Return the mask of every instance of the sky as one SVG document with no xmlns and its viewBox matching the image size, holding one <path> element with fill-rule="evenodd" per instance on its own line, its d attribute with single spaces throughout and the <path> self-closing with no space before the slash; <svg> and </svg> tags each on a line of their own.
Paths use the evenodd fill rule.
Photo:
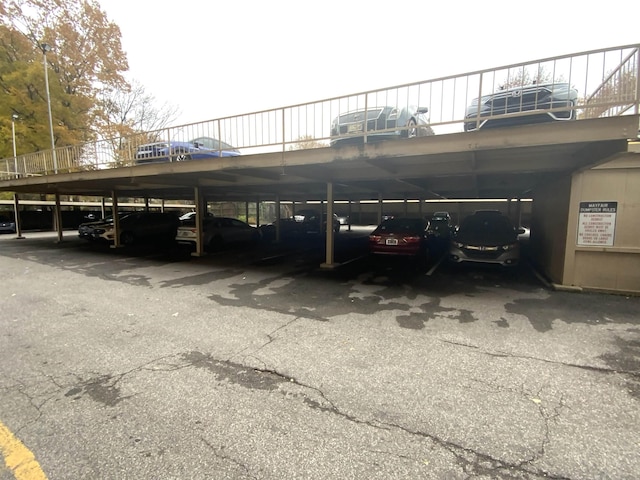
<svg viewBox="0 0 640 480">
<path fill-rule="evenodd" d="M 121 28 L 122 44 L 129 63 L 128 79 L 139 82 L 158 104 L 176 105 L 179 113 L 174 126 L 286 106 L 527 61 L 609 47 L 640 43 L 637 0 L 616 0 L 598 3 L 570 0 L 543 2 L 520 1 L 414 0 L 385 1 L 377 0 L 183 0 L 176 2 L 158 2 L 147 0 L 98 0 L 107 17 Z"/>
</svg>

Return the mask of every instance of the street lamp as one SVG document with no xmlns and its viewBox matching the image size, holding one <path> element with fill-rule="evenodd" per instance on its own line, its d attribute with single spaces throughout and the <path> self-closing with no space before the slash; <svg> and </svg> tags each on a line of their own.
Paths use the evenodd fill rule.
<svg viewBox="0 0 640 480">
<path fill-rule="evenodd" d="M 15 129 L 15 122 L 20 117 L 16 114 L 12 114 L 12 142 L 13 146 L 14 168 L 14 172 L 16 176 L 16 178 L 18 177 L 17 158 L 16 146 Z"/>
<path fill-rule="evenodd" d="M 48 108 L 49 124 L 51 143 L 52 155 L 53 161 L 54 173 L 57 173 L 57 160 L 56 156 L 54 135 L 53 130 L 53 126 L 51 104 L 49 87 L 48 74 L 47 60 L 46 56 L 47 52 L 51 51 L 51 46 L 43 42 L 40 46 L 43 52 L 43 59 L 45 78 L 45 82 Z"/>
</svg>

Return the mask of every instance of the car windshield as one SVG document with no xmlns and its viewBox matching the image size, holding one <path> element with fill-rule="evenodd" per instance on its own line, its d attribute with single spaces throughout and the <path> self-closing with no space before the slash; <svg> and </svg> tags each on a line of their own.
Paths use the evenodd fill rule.
<svg viewBox="0 0 640 480">
<path fill-rule="evenodd" d="M 457 234 L 458 240 L 465 243 L 485 245 L 501 245 L 516 242 L 516 232 L 508 218 L 499 214 L 488 214 L 486 215 L 472 215 L 468 217 L 463 221 Z"/>
<path fill-rule="evenodd" d="M 217 139 L 209 137 L 201 137 L 194 139 L 190 142 L 199 147 L 203 147 L 207 149 L 216 150 L 235 150 L 235 147 L 228 144 Z"/>
<path fill-rule="evenodd" d="M 397 218 L 386 220 L 377 228 L 380 233 L 389 232 L 416 232 L 424 230 L 424 223 L 421 219 L 405 218 Z"/>
</svg>

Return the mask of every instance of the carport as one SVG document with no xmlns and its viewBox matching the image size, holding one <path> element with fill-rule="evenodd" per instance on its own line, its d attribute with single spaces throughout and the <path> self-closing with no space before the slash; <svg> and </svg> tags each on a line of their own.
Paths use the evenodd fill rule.
<svg viewBox="0 0 640 480">
<path fill-rule="evenodd" d="M 530 198 L 534 199 L 532 242 L 534 246 L 534 259 L 541 270 L 559 285 L 567 283 L 566 264 L 571 262 L 565 257 L 574 234 L 570 227 L 572 207 L 577 201 L 574 182 L 575 176 L 628 154 L 629 139 L 636 138 L 639 121 L 637 114 L 570 122 L 552 123 L 457 133 L 404 140 L 254 154 L 237 157 L 174 163 L 149 164 L 108 169 L 9 179 L 0 183 L 0 190 L 16 192 L 16 206 L 20 193 L 55 194 L 58 215 L 60 211 L 59 199 L 61 195 L 75 195 L 111 197 L 116 211 L 118 197 L 139 197 L 169 200 L 191 199 L 200 213 L 205 201 L 275 202 L 320 200 L 326 202 L 327 215 L 332 216 L 335 201 L 390 200 L 469 199 L 500 198 L 513 199 Z M 325 267 L 336 267 L 333 255 L 333 232 L 328 228 Z M 626 251 L 635 253 L 640 245 L 636 244 Z"/>
</svg>

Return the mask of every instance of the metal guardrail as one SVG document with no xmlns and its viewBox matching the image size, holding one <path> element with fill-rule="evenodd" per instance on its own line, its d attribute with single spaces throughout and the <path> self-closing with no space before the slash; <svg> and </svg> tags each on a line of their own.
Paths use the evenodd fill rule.
<svg viewBox="0 0 640 480">
<path fill-rule="evenodd" d="M 0 160 L 0 179 L 104 169 L 138 165 L 142 159 L 135 158 L 140 146 L 161 142 L 170 145 L 163 150 L 147 147 L 147 161 L 177 161 L 193 158 L 211 158 L 236 155 L 232 146 L 242 155 L 324 147 L 355 137 L 366 143 L 381 135 L 410 137 L 416 134 L 439 135 L 483 128 L 487 120 L 494 123 L 530 123 L 542 116 L 552 115 L 559 120 L 573 120 L 631 114 L 639 114 L 640 84 L 638 77 L 640 70 L 640 44 L 566 55 L 364 92 L 312 102 L 166 128 L 159 130 L 27 154 Z M 416 118 L 428 118 L 429 127 L 420 129 L 407 120 L 412 115 Z M 567 96 L 549 100 L 548 93 L 555 97 L 561 83 L 568 85 Z M 374 111 L 388 106 L 384 119 L 373 120 Z M 337 126 L 337 118 L 350 112 L 348 124 Z M 428 114 L 417 114 L 412 106 L 427 108 Z M 229 145 L 213 145 L 211 139 L 219 139 Z M 477 107 L 478 99 L 483 106 L 483 111 Z M 193 139 L 201 139 L 196 146 Z"/>
</svg>

